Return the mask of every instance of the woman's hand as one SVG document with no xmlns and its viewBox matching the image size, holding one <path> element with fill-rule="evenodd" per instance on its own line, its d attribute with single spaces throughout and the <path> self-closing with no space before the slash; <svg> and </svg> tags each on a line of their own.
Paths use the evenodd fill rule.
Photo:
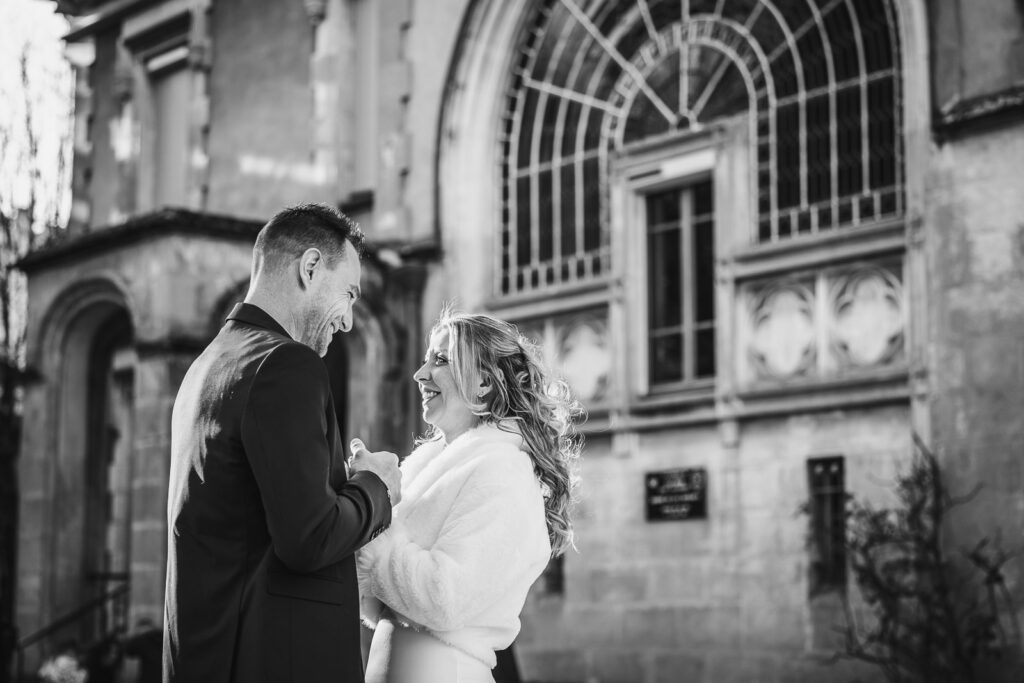
<svg viewBox="0 0 1024 683">
<path fill-rule="evenodd" d="M 383 482 L 387 488 L 392 506 L 397 505 L 401 498 L 401 484 L 402 474 L 399 468 L 399 460 L 396 454 L 386 451 L 373 452 L 369 451 L 360 439 L 356 438 L 349 443 L 352 454 L 348 462 L 350 469 L 354 472 L 366 470 L 376 474 Z"/>
</svg>

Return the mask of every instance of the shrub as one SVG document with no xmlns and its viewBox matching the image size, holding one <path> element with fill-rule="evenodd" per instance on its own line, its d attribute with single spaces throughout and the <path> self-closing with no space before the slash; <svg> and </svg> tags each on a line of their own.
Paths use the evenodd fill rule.
<svg viewBox="0 0 1024 683">
<path fill-rule="evenodd" d="M 896 505 L 881 508 L 847 496 L 845 543 L 850 572 L 867 608 L 866 618 L 862 618 L 863 610 L 855 610 L 846 590 L 841 595 L 845 622 L 840 628 L 845 647 L 835 658 L 852 658 L 878 666 L 890 683 L 989 683 L 983 668 L 1000 659 L 1020 658 L 1021 634 L 1013 599 L 1006 583 L 1003 568 L 1012 556 L 987 537 L 977 540 L 969 549 L 952 552 L 945 545 L 949 512 L 973 499 L 981 487 L 962 497 L 951 496 L 936 456 L 915 436 L 915 451 L 908 471 L 898 476 L 895 483 Z"/>
</svg>

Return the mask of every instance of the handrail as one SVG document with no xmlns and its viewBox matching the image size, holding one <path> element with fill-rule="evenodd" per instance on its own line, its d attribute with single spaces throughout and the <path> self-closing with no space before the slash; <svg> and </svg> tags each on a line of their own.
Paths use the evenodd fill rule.
<svg viewBox="0 0 1024 683">
<path fill-rule="evenodd" d="M 86 573 L 85 578 L 90 581 L 97 582 L 130 581 L 130 574 L 127 572 L 100 572 L 92 571 Z"/>
<path fill-rule="evenodd" d="M 129 588 L 128 584 L 123 584 L 84 604 L 75 610 L 57 619 L 46 626 L 18 640 L 17 648 L 23 649 L 73 623 L 123 594 L 128 592 Z"/>
<path fill-rule="evenodd" d="M 126 582 L 83 604 L 74 610 L 60 617 L 38 630 L 19 639 L 16 644 L 18 681 L 24 677 L 24 654 L 26 649 L 50 636 L 67 626 L 79 621 L 84 617 L 128 594 L 130 585 Z"/>
</svg>

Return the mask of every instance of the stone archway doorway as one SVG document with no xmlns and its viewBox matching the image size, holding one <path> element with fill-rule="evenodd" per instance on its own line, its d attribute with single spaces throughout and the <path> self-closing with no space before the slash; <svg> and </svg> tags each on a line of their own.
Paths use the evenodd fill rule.
<svg viewBox="0 0 1024 683">
<path fill-rule="evenodd" d="M 113 297 L 102 296 L 68 313 L 65 325 L 54 319 L 51 356 L 56 422 L 49 456 L 50 522 L 43 525 L 47 532 L 49 561 L 43 563 L 45 618 L 49 620 L 71 613 L 117 589 L 125 591 L 119 599 L 109 601 L 50 638 L 50 644 L 58 648 L 72 643 L 86 647 L 125 625 L 130 558 L 135 359 L 133 325 L 127 307 Z"/>
<path fill-rule="evenodd" d="M 396 424 L 403 424 L 409 412 L 401 399 L 393 395 L 392 387 L 398 378 L 398 386 L 411 396 L 411 380 L 406 380 L 399 369 L 404 348 L 401 341 L 408 337 L 379 300 L 379 285 L 375 279 L 366 284 L 366 300 L 361 302 L 355 314 L 353 330 L 335 335 L 324 358 L 329 376 L 330 388 L 335 404 L 335 413 L 342 442 L 347 450 L 349 440 L 359 436 L 371 450 L 406 451 L 412 436 L 394 428 Z M 220 297 L 209 320 L 209 338 L 215 337 L 236 304 L 243 301 L 249 288 L 249 279 L 234 284 Z"/>
<path fill-rule="evenodd" d="M 349 440 L 358 437 L 372 450 L 399 450 L 401 444 L 396 442 L 394 430 L 389 428 L 394 417 L 394 406 L 389 406 L 387 382 L 390 376 L 395 374 L 391 352 L 394 341 L 386 338 L 382 329 L 382 320 L 374 312 L 364 309 L 359 312 L 353 329 L 349 332 L 335 335 L 325 357 L 340 435 L 347 452 Z"/>
<path fill-rule="evenodd" d="M 132 345 L 132 328 L 127 311 L 120 309 L 112 312 L 96 334 L 92 344 L 86 391 L 87 445 L 85 456 L 85 496 L 83 574 L 85 600 L 100 599 L 111 590 L 128 582 L 131 562 L 131 486 L 133 475 L 134 380 L 137 357 Z M 94 640 L 107 634 L 118 624 L 123 624 L 126 616 L 120 609 L 123 602 L 114 602 L 97 611 L 83 626 L 86 638 Z"/>
</svg>

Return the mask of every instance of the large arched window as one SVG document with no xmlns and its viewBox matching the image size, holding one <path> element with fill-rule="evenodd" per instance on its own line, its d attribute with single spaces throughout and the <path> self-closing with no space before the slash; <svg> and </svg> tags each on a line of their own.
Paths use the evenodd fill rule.
<svg viewBox="0 0 1024 683">
<path fill-rule="evenodd" d="M 498 295 L 507 296 L 554 289 L 602 278 L 610 273 L 608 168 L 610 159 L 654 139 L 699 132 L 736 117 L 748 118 L 753 184 L 751 242 L 768 243 L 900 217 L 904 213 L 899 31 L 891 0 L 539 0 L 526 24 L 507 94 L 502 145 L 502 230 L 496 262 Z"/>
</svg>

